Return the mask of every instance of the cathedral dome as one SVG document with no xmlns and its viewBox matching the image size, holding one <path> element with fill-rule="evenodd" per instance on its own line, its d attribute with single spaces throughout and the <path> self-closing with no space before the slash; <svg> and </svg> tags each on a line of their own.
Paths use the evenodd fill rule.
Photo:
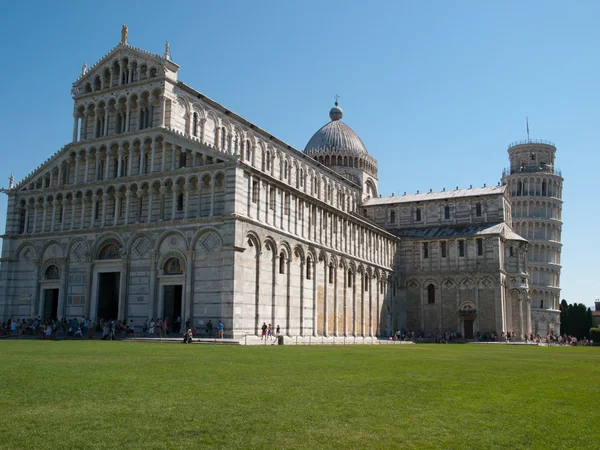
<svg viewBox="0 0 600 450">
<path fill-rule="evenodd" d="M 318 130 L 309 141 L 305 148 L 304 152 L 309 155 L 313 156 L 319 154 L 329 153 L 342 154 L 355 157 L 363 157 L 368 155 L 366 148 L 361 140 L 353 130 L 341 121 L 343 115 L 343 111 L 338 105 L 337 100 L 334 107 L 329 112 L 331 121 Z"/>
</svg>

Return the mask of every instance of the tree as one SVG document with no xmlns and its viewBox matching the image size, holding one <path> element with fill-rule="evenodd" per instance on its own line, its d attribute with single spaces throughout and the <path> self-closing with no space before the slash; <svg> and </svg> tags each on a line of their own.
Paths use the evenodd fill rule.
<svg viewBox="0 0 600 450">
<path fill-rule="evenodd" d="M 587 337 L 589 338 L 589 331 L 592 326 L 592 316 L 591 309 L 586 307 L 584 304 L 568 304 L 564 298 L 560 303 L 561 317 L 561 332 L 580 338 Z"/>
</svg>

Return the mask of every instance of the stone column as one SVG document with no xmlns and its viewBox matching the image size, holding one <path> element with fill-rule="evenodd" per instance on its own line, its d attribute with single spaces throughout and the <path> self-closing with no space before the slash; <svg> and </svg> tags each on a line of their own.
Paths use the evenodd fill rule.
<svg viewBox="0 0 600 450">
<path fill-rule="evenodd" d="M 162 152 L 161 171 L 163 171 L 163 173 L 166 169 L 166 148 L 167 144 L 168 143 L 164 142 L 162 144 Z"/>
<path fill-rule="evenodd" d="M 39 298 L 40 290 L 39 281 L 40 261 L 39 259 L 35 259 L 31 261 L 34 267 L 34 291 L 29 314 L 30 317 L 34 317 L 42 313 L 38 314 L 39 308 Z"/>
<path fill-rule="evenodd" d="M 108 179 L 109 175 L 110 161 L 110 153 L 108 149 L 107 149 L 105 153 L 105 171 L 104 178 L 105 180 Z"/>
<path fill-rule="evenodd" d="M 103 193 L 102 215 L 101 220 L 101 227 L 103 227 L 105 226 L 106 218 L 106 209 L 107 201 L 109 197 L 109 195 L 105 193 L 104 195 Z"/>
<path fill-rule="evenodd" d="M 114 196 L 114 209 L 113 226 L 117 226 L 118 225 L 118 221 L 120 210 L 121 203 L 122 199 L 121 193 L 117 192 Z"/>
<path fill-rule="evenodd" d="M 75 220 L 76 206 L 75 206 L 78 201 L 79 200 L 75 197 L 72 197 L 71 202 L 71 217 L 70 228 L 72 231 L 75 227 Z"/>
<path fill-rule="evenodd" d="M 78 120 L 79 118 L 77 114 L 74 114 L 73 117 L 74 117 L 73 132 L 73 136 L 72 141 L 75 142 L 77 141 L 78 127 Z"/>
<path fill-rule="evenodd" d="M 64 228 L 64 226 L 66 215 L 66 211 L 67 201 L 65 198 L 61 203 L 62 209 L 60 225 L 60 230 L 61 232 Z"/>
<path fill-rule="evenodd" d="M 177 209 L 177 200 L 178 190 L 176 185 L 172 185 L 172 205 L 171 216 L 171 220 L 175 220 L 176 213 Z"/>
<path fill-rule="evenodd" d="M 88 204 L 89 200 L 87 197 L 82 197 L 81 200 L 81 224 L 80 229 L 84 229 L 85 220 L 85 216 L 86 204 L 87 202 Z"/>
<path fill-rule="evenodd" d="M 58 174 L 56 186 L 59 186 L 63 184 L 62 181 L 63 167 L 63 163 L 60 163 L 58 167 Z"/>
<path fill-rule="evenodd" d="M 184 188 L 185 195 L 184 212 L 184 218 L 189 218 L 189 209 L 190 211 L 189 205 L 190 191 L 190 187 L 187 183 Z"/>
<path fill-rule="evenodd" d="M 150 185 L 148 192 L 148 199 L 149 197 L 148 204 L 148 222 L 149 224 L 152 220 L 152 215 L 153 195 L 153 189 Z"/>
<path fill-rule="evenodd" d="M 117 178 L 122 176 L 122 169 L 123 153 L 124 151 L 122 146 L 119 146 L 118 151 L 118 158 L 117 173 L 115 178 Z"/>
<path fill-rule="evenodd" d="M 195 216 L 199 218 L 201 217 L 202 197 L 202 192 L 203 182 L 201 178 L 198 183 L 198 189 L 197 187 L 198 192 L 198 196 L 197 205 L 198 207 L 197 212 L 197 216 Z"/>
<path fill-rule="evenodd" d="M 141 218 L 142 210 L 141 206 L 143 199 L 143 191 L 139 188 L 136 192 L 137 201 L 136 206 L 137 211 L 136 212 L 136 219 L 135 223 L 139 223 L 142 222 L 142 216 Z"/>
<path fill-rule="evenodd" d="M 132 176 L 133 163 L 133 159 L 134 155 L 133 149 L 130 145 L 128 152 L 128 163 L 127 172 L 126 176 Z M 140 163 L 140 168 L 141 170 L 142 166 Z M 141 151 L 140 154 L 141 156 Z"/>
<path fill-rule="evenodd" d="M 33 206 L 34 216 L 32 229 L 32 233 L 36 233 L 37 229 L 38 210 L 38 206 L 37 201 L 36 201 Z"/>
<path fill-rule="evenodd" d="M 211 179 L 210 183 L 211 189 L 211 197 L 210 212 L 209 217 L 213 217 L 214 213 L 214 205 L 215 183 L 214 179 Z"/>
<path fill-rule="evenodd" d="M 153 141 L 152 143 L 151 156 L 151 163 L 150 172 L 154 172 L 155 170 L 155 164 L 156 146 L 156 142 Z"/>
<path fill-rule="evenodd" d="M 50 231 L 52 231 L 52 233 L 55 229 L 56 213 L 56 209 L 57 203 L 58 203 L 56 199 L 53 199 L 52 204 L 52 215 Z"/>
<path fill-rule="evenodd" d="M 131 106 L 128 101 L 125 105 L 126 109 L 125 129 L 124 132 L 126 133 L 130 131 L 130 116 Z"/>
<path fill-rule="evenodd" d="M 75 168 L 74 175 L 73 184 L 77 184 L 78 182 L 79 167 L 81 158 L 82 157 L 78 154 L 75 158 Z"/>
<path fill-rule="evenodd" d="M 31 209 L 31 205 L 27 204 L 25 208 L 25 218 L 24 223 L 23 234 L 27 234 L 28 232 L 28 226 L 29 214 Z"/>
<path fill-rule="evenodd" d="M 130 205 L 132 192 L 128 190 L 125 192 L 126 200 L 125 216 L 124 223 L 125 225 L 129 224 L 130 209 Z"/>
<path fill-rule="evenodd" d="M 157 318 L 157 314 L 162 314 L 159 310 L 159 300 L 156 295 L 157 275 L 157 267 L 158 253 L 153 251 L 149 252 L 150 262 L 150 275 L 149 298 L 149 311 L 151 317 Z"/>
<path fill-rule="evenodd" d="M 172 152 L 172 157 L 171 166 L 171 170 L 177 169 L 176 168 L 176 160 L 177 146 L 173 145 L 171 146 Z"/>
<path fill-rule="evenodd" d="M 139 155 L 138 160 L 139 162 L 137 175 L 141 175 L 145 174 L 146 170 L 145 165 L 145 153 L 141 147 L 139 149 Z M 128 174 L 131 176 L 132 174 L 133 173 Z M 132 154 L 133 156 L 133 151 Z"/>
<path fill-rule="evenodd" d="M 60 282 L 60 287 L 59 298 L 58 303 L 57 314 L 59 318 L 65 318 L 65 306 L 67 302 L 67 287 L 68 268 L 69 262 L 68 258 L 61 259 Z"/>
<path fill-rule="evenodd" d="M 108 135 L 109 115 L 109 109 L 108 105 L 106 105 L 104 111 L 105 117 L 103 129 L 103 136 L 107 136 Z"/>
<path fill-rule="evenodd" d="M 194 269 L 193 267 L 195 259 L 195 251 L 186 251 L 185 254 L 187 260 L 185 285 L 184 304 L 182 308 L 183 313 L 182 316 L 182 324 L 184 324 L 188 318 L 191 320 L 193 316 L 193 279 Z"/>
<path fill-rule="evenodd" d="M 127 318 L 128 310 L 128 279 L 129 259 L 128 255 L 123 252 L 121 257 L 122 261 L 120 280 L 120 290 L 118 304 L 118 318 L 122 320 Z"/>
</svg>

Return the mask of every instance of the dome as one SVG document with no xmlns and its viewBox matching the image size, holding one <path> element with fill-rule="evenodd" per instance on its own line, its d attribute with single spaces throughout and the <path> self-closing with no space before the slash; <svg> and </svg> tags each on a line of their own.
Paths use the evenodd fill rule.
<svg viewBox="0 0 600 450">
<path fill-rule="evenodd" d="M 331 121 L 318 130 L 309 141 L 305 148 L 304 152 L 310 155 L 332 152 L 336 154 L 343 154 L 351 156 L 364 156 L 368 155 L 366 148 L 361 140 L 353 130 L 341 121 L 343 115 L 343 111 L 338 105 L 337 100 L 334 107 L 329 112 Z"/>
</svg>

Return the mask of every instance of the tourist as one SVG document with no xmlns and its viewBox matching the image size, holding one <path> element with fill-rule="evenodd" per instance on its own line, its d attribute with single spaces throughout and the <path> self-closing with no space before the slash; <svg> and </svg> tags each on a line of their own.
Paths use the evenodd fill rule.
<svg viewBox="0 0 600 450">
<path fill-rule="evenodd" d="M 266 340 L 267 327 L 266 322 L 263 322 L 263 324 L 261 328 L 262 332 L 261 333 L 261 341 L 263 340 L 267 341 Z"/>
<path fill-rule="evenodd" d="M 46 339 L 50 339 L 53 331 L 51 325 L 48 323 L 46 327 L 45 334 Z"/>
<path fill-rule="evenodd" d="M 168 335 L 167 322 L 167 319 L 169 318 L 165 317 L 162 322 L 162 332 L 165 337 L 169 336 Z"/>
<path fill-rule="evenodd" d="M 272 329 L 272 325 L 270 324 L 268 325 L 267 334 L 267 339 L 270 340 L 272 339 L 273 335 Z"/>
<path fill-rule="evenodd" d="M 273 345 L 277 342 L 278 342 L 281 332 L 280 327 L 279 325 L 276 326 L 275 339 L 272 344 Z"/>
<path fill-rule="evenodd" d="M 212 333 L 213 325 L 211 320 L 210 318 L 206 326 L 206 329 L 205 329 L 207 337 L 212 337 Z"/>
<path fill-rule="evenodd" d="M 154 319 L 152 318 L 151 318 L 148 325 L 148 335 L 149 337 L 153 337 L 154 333 L 155 325 Z"/>
<path fill-rule="evenodd" d="M 135 329 L 133 321 L 133 319 L 130 319 L 130 320 L 127 331 L 129 335 L 134 335 L 135 333 Z"/>
<path fill-rule="evenodd" d="M 192 341 L 192 330 L 190 329 L 189 328 L 185 334 L 184 333 L 183 342 L 186 343 L 191 343 Z"/>
<path fill-rule="evenodd" d="M 224 325 L 221 320 L 219 320 L 218 327 L 218 337 L 222 339 L 224 336 Z"/>
</svg>

